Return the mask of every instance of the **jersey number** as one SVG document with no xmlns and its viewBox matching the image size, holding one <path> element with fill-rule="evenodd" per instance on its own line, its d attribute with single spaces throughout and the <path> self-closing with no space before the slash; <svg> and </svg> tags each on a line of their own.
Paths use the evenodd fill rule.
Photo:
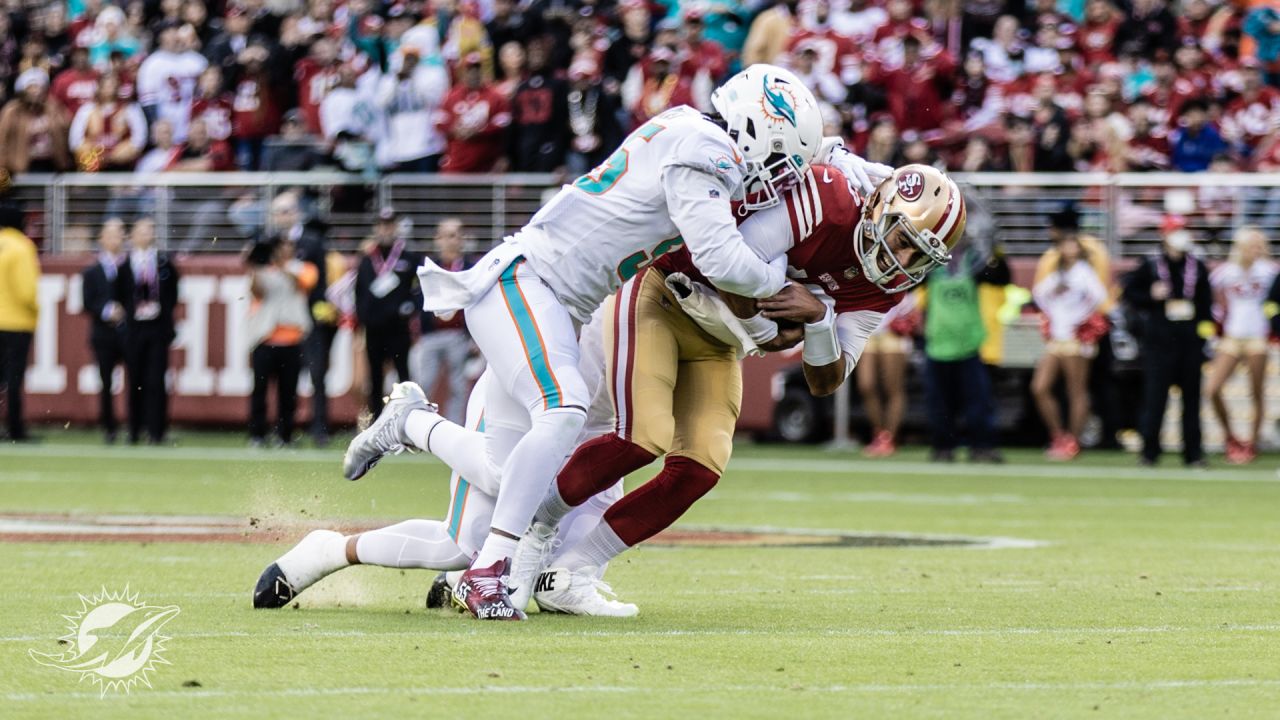
<svg viewBox="0 0 1280 720">
<path fill-rule="evenodd" d="M 625 258 L 618 266 L 617 273 L 621 281 L 625 282 L 636 275 L 643 269 L 662 256 L 679 248 L 683 243 L 682 237 L 678 236 L 664 241 L 654 248 L 651 253 L 641 250 Z"/>
<path fill-rule="evenodd" d="M 629 152 L 627 145 L 638 137 L 648 143 L 665 127 L 654 123 L 648 123 L 635 131 L 618 150 L 607 158 L 605 162 L 574 181 L 573 185 L 588 193 L 598 195 L 605 193 L 615 185 L 627 171 L 629 162 Z"/>
</svg>

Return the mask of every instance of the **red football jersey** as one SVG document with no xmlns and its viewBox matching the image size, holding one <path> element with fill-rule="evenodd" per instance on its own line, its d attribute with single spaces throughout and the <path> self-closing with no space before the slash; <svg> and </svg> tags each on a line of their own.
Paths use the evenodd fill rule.
<svg viewBox="0 0 1280 720">
<path fill-rule="evenodd" d="M 1250 147 L 1257 147 L 1263 139 L 1280 127 L 1280 91 L 1264 85 L 1253 98 L 1238 97 L 1226 106 L 1221 122 L 1222 136 L 1230 142 L 1242 143 Z"/>
<path fill-rule="evenodd" d="M 94 70 L 82 71 L 70 68 L 58 74 L 54 79 L 50 91 L 50 95 L 59 101 L 67 110 L 69 116 L 74 116 L 80 106 L 92 101 L 97 91 L 98 83 L 98 75 Z"/>
<path fill-rule="evenodd" d="M 226 140 L 231 136 L 232 128 L 233 105 L 229 94 L 221 94 L 211 98 L 199 97 L 195 98 L 191 106 L 190 115 L 191 120 L 202 119 L 205 123 L 210 137 L 215 140 Z"/>
<path fill-rule="evenodd" d="M 823 71 L 833 74 L 842 79 L 860 77 L 861 52 L 853 40 L 829 28 L 817 30 L 798 29 L 794 30 L 786 50 L 794 53 L 802 46 L 812 46 L 817 54 L 817 66 Z"/>
<path fill-rule="evenodd" d="M 856 253 L 855 234 L 862 212 L 863 200 L 852 188 L 843 174 L 831 167 L 816 164 L 804 181 L 785 195 L 782 204 L 758 212 L 775 214 L 777 228 L 789 233 L 790 248 L 786 252 L 789 277 L 798 282 L 820 286 L 834 300 L 836 313 L 860 311 L 886 312 L 900 301 L 902 294 L 888 294 L 867 280 Z M 683 248 L 658 260 L 655 266 L 667 272 L 682 272 L 707 284 L 711 284 L 695 269 L 689 252 Z M 743 216 L 735 212 L 740 225 L 755 214 Z"/>
<path fill-rule="evenodd" d="M 338 84 L 338 69 L 336 65 L 325 66 L 321 65 L 311 58 L 303 58 L 295 64 L 294 78 L 298 91 L 298 102 L 309 133 L 321 135 L 320 118 L 320 105 L 329 90 Z"/>
</svg>

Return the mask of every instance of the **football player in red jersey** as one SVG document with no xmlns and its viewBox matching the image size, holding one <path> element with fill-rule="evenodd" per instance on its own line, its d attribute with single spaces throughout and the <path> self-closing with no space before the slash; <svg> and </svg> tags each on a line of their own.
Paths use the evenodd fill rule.
<svg viewBox="0 0 1280 720">
<path fill-rule="evenodd" d="M 789 278 L 808 285 L 755 303 L 762 312 L 738 325 L 721 309 L 684 251 L 666 256 L 629 281 L 605 304 L 606 381 L 614 397 L 617 431 L 582 444 L 565 465 L 521 543 L 534 553 L 548 548 L 561 518 L 626 475 L 665 455 L 663 471 L 609 508 L 600 524 L 559 557 L 549 576 L 564 578 L 534 592 L 541 608 L 576 613 L 578 604 L 589 605 L 593 576 L 589 571 L 669 526 L 716 484 L 729 459 L 742 390 L 739 359 L 744 353 L 788 347 L 803 337 L 804 375 L 813 394 L 831 395 L 849 376 L 868 338 L 905 291 L 948 260 L 966 225 L 965 202 L 956 184 L 931 166 L 911 165 L 896 170 L 864 199 L 838 169 L 818 164 L 778 206 L 748 215 L 740 224 L 744 238 L 760 257 L 787 263 Z M 791 320 L 791 328 L 781 330 L 774 320 Z"/>
</svg>

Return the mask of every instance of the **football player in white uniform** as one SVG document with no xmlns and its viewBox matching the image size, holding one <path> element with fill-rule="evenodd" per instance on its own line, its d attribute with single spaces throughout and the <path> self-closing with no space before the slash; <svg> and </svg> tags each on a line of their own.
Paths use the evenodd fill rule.
<svg viewBox="0 0 1280 720">
<path fill-rule="evenodd" d="M 521 230 L 468 271 L 450 274 L 428 262 L 420 269 L 426 311 L 447 312 L 465 309 L 468 328 L 496 377 L 486 398 L 486 434 L 496 429 L 521 433 L 504 460 L 490 534 L 455 589 L 454 602 L 481 619 L 520 620 L 525 616 L 508 594 L 514 589 L 526 603 L 540 558 L 516 557 L 517 545 L 566 454 L 572 450 L 584 424 L 589 396 L 579 371 L 575 322 L 585 322 L 608 295 L 658 257 L 684 244 L 701 273 L 716 287 L 745 297 L 762 298 L 779 294 L 787 284 L 784 266 L 765 262 L 742 243 L 730 202 L 740 198 L 749 208 L 776 205 L 783 190 L 797 183 L 822 143 L 820 116 L 813 96 L 788 70 L 757 64 L 733 77 L 712 95 L 717 115 L 707 116 L 689 107 L 672 108 L 635 131 L 604 164 L 567 186 Z M 395 403 L 351 443 L 344 461 L 344 475 L 353 481 L 367 472 L 384 454 L 428 445 L 432 435 L 452 430 L 422 403 Z"/>
<path fill-rule="evenodd" d="M 465 427 L 471 430 L 454 432 L 448 446 L 432 446 L 438 456 L 452 468 L 450 501 L 443 520 L 411 519 L 380 529 L 346 536 L 331 530 L 315 530 L 264 570 L 255 586 L 253 602 L 255 608 L 280 608 L 327 575 L 351 565 L 362 564 L 404 569 L 464 570 L 488 534 L 501 474 L 490 454 L 496 444 L 487 442 L 485 434 L 485 398 L 494 373 L 487 370 L 476 383 L 468 400 Z M 581 373 L 594 393 L 582 437 L 583 441 L 614 431 L 614 413 L 609 393 L 603 385 L 604 363 L 599 312 L 583 330 L 580 340 Z M 570 588 L 568 578 L 543 581 L 544 586 L 557 588 L 561 597 L 572 590 L 572 611 L 578 614 L 621 616 L 636 615 L 637 606 L 612 600 L 610 588 L 602 581 L 603 567 L 587 575 L 574 568 L 575 587 Z M 597 524 L 604 511 L 623 494 L 620 482 L 613 489 L 599 494 L 561 524 L 557 546 L 570 547 Z M 426 402 L 421 389 L 414 383 L 397 384 L 390 403 Z M 441 605 L 439 588 L 446 586 L 438 580 L 428 598 L 428 607 Z M 509 443 L 519 438 L 506 435 L 501 438 Z M 553 557 L 552 563 L 564 565 Z"/>
</svg>

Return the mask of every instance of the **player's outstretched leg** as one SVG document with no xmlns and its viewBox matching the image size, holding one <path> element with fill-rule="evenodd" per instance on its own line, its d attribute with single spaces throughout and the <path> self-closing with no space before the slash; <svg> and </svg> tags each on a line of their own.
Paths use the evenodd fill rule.
<svg viewBox="0 0 1280 720">
<path fill-rule="evenodd" d="M 577 615 L 607 617 L 632 617 L 638 614 L 638 607 L 634 604 L 618 601 L 611 587 L 598 577 L 597 567 L 584 567 L 574 570 L 561 567 L 548 569 L 539 575 L 534 590 L 534 597 L 541 611 Z"/>
<path fill-rule="evenodd" d="M 317 530 L 308 534 L 299 543 L 264 570 L 255 586 L 253 604 L 255 608 L 264 609 L 280 608 L 286 605 L 307 588 L 331 573 L 349 564 L 346 555 L 346 537 L 337 531 Z"/>
<path fill-rule="evenodd" d="M 370 470 L 388 453 L 396 454 L 415 448 L 407 434 L 406 421 L 412 410 L 424 410 L 430 413 L 437 413 L 438 407 L 428 401 L 422 389 L 414 382 L 402 382 L 395 385 L 380 414 L 368 428 L 353 439 L 344 455 L 343 466 L 344 477 L 349 480 L 358 480 Z"/>
</svg>

